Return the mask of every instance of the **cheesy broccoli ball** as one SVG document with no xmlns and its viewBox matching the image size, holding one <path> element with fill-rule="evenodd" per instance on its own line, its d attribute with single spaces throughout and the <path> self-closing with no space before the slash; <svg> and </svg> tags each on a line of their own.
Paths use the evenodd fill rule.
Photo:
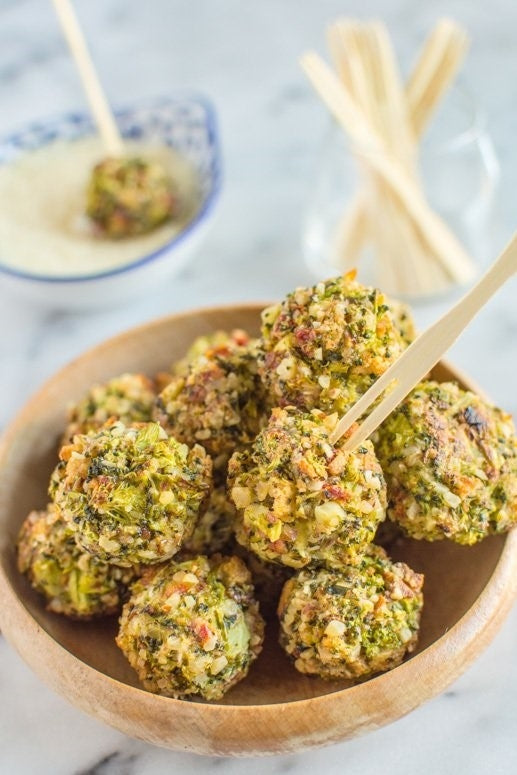
<svg viewBox="0 0 517 775">
<path fill-rule="evenodd" d="M 148 233 L 178 213 L 178 201 L 173 181 L 159 162 L 138 158 L 110 158 L 103 160 L 94 167 L 87 189 L 86 212 L 100 234 L 113 239 L 128 237 Z"/>
<path fill-rule="evenodd" d="M 182 550 L 194 554 L 214 554 L 228 548 L 232 542 L 235 516 L 235 508 L 228 496 L 224 486 L 214 487 L 210 494 L 206 511 L 197 519 L 193 534 L 183 543 Z"/>
<path fill-rule="evenodd" d="M 186 376 L 174 378 L 159 395 L 156 402 L 154 417 L 170 435 L 188 444 L 200 443 L 213 458 L 215 473 L 224 476 L 228 459 L 235 449 L 252 442 L 260 427 L 262 416 L 260 381 L 257 374 L 257 361 L 256 344 L 251 347 L 245 347 L 233 345 L 207 352 L 194 360 L 190 365 Z"/>
<path fill-rule="evenodd" d="M 386 496 L 384 478 L 371 444 L 368 440 L 352 453 L 343 449 L 344 439 L 332 445 L 329 438 L 337 422 L 337 416 L 327 416 L 320 411 L 304 412 L 293 407 L 274 409 L 267 426 L 257 437 L 252 447 L 237 453 L 230 460 L 228 482 L 231 496 L 239 512 L 235 527 L 237 540 L 264 560 L 299 568 L 311 563 L 336 563 L 348 546 L 371 542 L 378 525 L 385 517 Z"/>
<path fill-rule="evenodd" d="M 123 566 L 139 563 L 157 563 L 172 557 L 191 533 L 211 488 L 211 461 L 199 444 L 191 448 L 168 437 L 157 423 L 149 423 L 126 427 L 122 422 L 110 422 L 96 433 L 74 436 L 72 443 L 63 447 L 60 453 L 61 460 L 51 478 L 50 493 L 68 524 L 74 528 L 77 543 L 101 560 Z"/>
<path fill-rule="evenodd" d="M 187 376 L 190 364 L 202 355 L 206 355 L 210 357 L 216 352 L 226 353 L 234 347 L 245 347 L 249 345 L 251 341 L 249 335 L 243 329 L 233 329 L 230 333 L 219 329 L 213 333 L 197 337 L 187 351 L 184 357 L 172 364 L 171 370 L 174 375 L 179 376 Z"/>
<path fill-rule="evenodd" d="M 513 423 L 510 416 L 487 403 L 471 392 L 462 390 L 456 383 L 422 382 L 386 420 L 376 434 L 376 449 L 388 483 L 389 515 L 409 535 L 417 539 L 434 540 L 449 538 L 461 544 L 474 544 L 490 534 L 504 533 L 517 523 L 517 444 Z"/>
<path fill-rule="evenodd" d="M 308 288 L 300 288 L 289 294 L 283 302 L 264 310 L 262 316 L 263 354 L 260 359 L 259 372 L 269 394 L 271 404 L 279 406 L 294 405 L 307 409 L 318 408 L 330 413 L 336 411 L 343 415 L 402 352 L 407 345 L 390 304 L 380 291 L 359 285 L 353 272 Z"/>
<path fill-rule="evenodd" d="M 32 511 L 22 525 L 17 542 L 19 572 L 26 574 L 32 586 L 46 598 L 48 610 L 78 619 L 88 619 L 99 616 L 113 614 L 120 608 L 129 586 L 136 576 L 136 569 L 116 567 L 101 561 L 78 546 L 75 540 L 74 533 L 54 505 L 50 504 L 46 511 Z"/>
<path fill-rule="evenodd" d="M 415 572 L 403 563 L 393 563 L 380 547 L 371 546 L 364 554 L 351 554 L 350 563 L 337 570 L 318 568 L 301 570 L 287 582 L 282 592 L 278 610 L 280 621 L 280 643 L 300 672 L 328 679 L 363 679 L 376 673 L 388 670 L 400 664 L 406 654 L 413 651 L 416 645 L 423 600 L 422 590 L 423 576 Z"/>
<path fill-rule="evenodd" d="M 159 568 L 150 569 L 133 586 L 131 599 L 124 606 L 117 643 L 147 690 L 171 697 L 199 696 L 209 700 L 218 700 L 236 683 L 246 676 L 250 665 L 260 652 L 263 640 L 264 623 L 254 600 L 250 574 L 245 565 L 236 557 L 198 557 L 179 563 L 173 562 Z"/>
<path fill-rule="evenodd" d="M 110 380 L 106 383 L 94 385 L 79 403 L 69 406 L 68 417 L 68 424 L 64 435 L 65 441 L 71 440 L 74 434 L 79 433 L 85 434 L 93 430 L 97 430 L 112 416 L 125 424 L 150 421 L 156 395 L 152 381 L 142 374 L 135 374 L 125 373 Z"/>
</svg>

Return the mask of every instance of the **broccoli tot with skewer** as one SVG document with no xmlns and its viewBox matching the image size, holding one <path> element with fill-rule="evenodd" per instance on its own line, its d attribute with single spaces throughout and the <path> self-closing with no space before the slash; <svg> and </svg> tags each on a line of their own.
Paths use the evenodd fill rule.
<svg viewBox="0 0 517 775">
<path fill-rule="evenodd" d="M 472 392 L 463 390 L 457 384 L 426 381 L 417 386 L 379 428 L 375 435 L 375 447 L 388 483 L 389 515 L 410 537 L 432 541 L 447 538 L 462 544 L 474 544 L 488 535 L 506 532 L 517 523 L 517 441 L 511 416 L 488 404 Z"/>
<path fill-rule="evenodd" d="M 131 582 L 136 578 L 137 572 L 135 568 L 123 568 L 108 564 L 87 552 L 78 545 L 73 531 L 53 504 L 49 504 L 46 511 L 32 511 L 24 522 L 20 531 L 17 546 L 19 571 L 26 574 L 32 586 L 47 599 L 48 610 L 78 619 L 86 619 L 116 613 L 121 606 Z"/>
<path fill-rule="evenodd" d="M 51 478 L 50 492 L 68 524 L 74 529 L 77 542 L 86 550 L 105 561 L 124 566 L 140 563 L 156 563 L 171 558 L 180 548 L 183 541 L 192 534 L 197 517 L 204 507 L 211 488 L 211 460 L 199 444 L 191 448 L 169 437 L 157 423 L 144 423 L 126 427 L 122 422 L 109 422 L 96 433 L 74 436 L 73 441 L 61 449 L 60 461 Z"/>
<path fill-rule="evenodd" d="M 331 445 L 330 436 L 337 422 L 337 415 L 327 416 L 320 411 L 304 412 L 294 407 L 274 408 L 267 426 L 259 434 L 251 447 L 233 455 L 230 461 L 228 479 L 229 491 L 239 513 L 236 523 L 236 540 L 264 560 L 299 568 L 312 563 L 337 565 L 349 546 L 372 542 L 378 524 L 385 518 L 386 495 L 384 478 L 371 443 L 367 441 L 352 453 L 343 449 L 344 439 Z"/>
<path fill-rule="evenodd" d="M 253 596 L 251 577 L 245 565 L 236 557 L 216 556 L 209 558 L 202 556 L 149 569 L 133 587 L 131 597 L 123 609 L 117 642 L 147 690 L 171 697 L 199 696 L 209 700 L 218 700 L 236 683 L 246 676 L 250 666 L 262 649 L 264 624 Z"/>
<path fill-rule="evenodd" d="M 178 211 L 178 201 L 173 181 L 159 162 L 135 157 L 118 158 L 110 157 L 98 163 L 93 170 L 88 186 L 86 211 L 100 235 L 116 239 L 144 234 L 154 229 L 176 215 Z"/>
<path fill-rule="evenodd" d="M 310 288 L 299 288 L 289 294 L 281 303 L 265 309 L 262 314 L 263 353 L 260 358 L 259 371 L 273 406 L 293 405 L 307 409 L 318 408 L 329 413 L 336 411 L 343 415 L 405 349 L 413 334 L 409 312 L 398 304 L 392 305 L 379 290 L 363 286 L 355 280 L 355 271 L 322 283 Z"/>
<path fill-rule="evenodd" d="M 278 608 L 280 623 L 280 643 L 300 672 L 328 679 L 362 679 L 393 668 L 400 664 L 406 653 L 412 652 L 416 645 L 423 601 L 422 591 L 423 577 L 403 563 L 392 563 L 382 548 L 371 545 L 364 552 L 352 553 L 340 569 L 310 568 L 301 570 L 285 583 Z"/>
</svg>

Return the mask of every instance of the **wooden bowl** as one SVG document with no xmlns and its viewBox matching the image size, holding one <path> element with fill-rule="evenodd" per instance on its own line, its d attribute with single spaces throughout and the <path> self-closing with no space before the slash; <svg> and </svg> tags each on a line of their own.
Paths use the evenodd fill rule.
<svg viewBox="0 0 517 775">
<path fill-rule="evenodd" d="M 442 690 L 474 660 L 494 636 L 513 602 L 517 589 L 517 534 L 487 539 L 472 549 L 445 542 L 429 543 L 406 540 L 393 554 L 426 574 L 424 615 L 418 651 L 400 667 L 356 686 L 306 677 L 296 672 L 278 646 L 275 621 L 268 622 L 266 647 L 246 678 L 218 704 L 176 700 L 153 695 L 139 687 L 136 677 L 114 642 L 116 619 L 80 624 L 45 611 L 42 601 L 16 569 L 14 544 L 21 523 L 29 510 L 46 506 L 48 477 L 54 466 L 67 403 L 78 398 L 93 384 L 125 371 L 155 372 L 167 368 L 171 361 L 182 355 L 194 337 L 219 328 L 243 327 L 255 333 L 258 329 L 260 307 L 250 305 L 197 311 L 173 316 L 135 329 L 94 348 L 58 373 L 32 398 L 5 434 L 0 450 L 0 627 L 24 659 L 45 682 L 86 712 L 132 736 L 173 749 L 220 755 L 250 755 L 297 751 L 349 738 L 399 718 Z M 443 363 L 433 372 L 436 379 L 456 378 L 467 388 L 470 382 Z"/>
</svg>

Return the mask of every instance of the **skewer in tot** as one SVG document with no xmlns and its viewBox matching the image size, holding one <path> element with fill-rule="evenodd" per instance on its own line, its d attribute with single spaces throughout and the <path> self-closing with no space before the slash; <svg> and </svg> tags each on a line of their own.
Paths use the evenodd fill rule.
<svg viewBox="0 0 517 775">
<path fill-rule="evenodd" d="M 330 438 L 331 443 L 336 443 L 365 413 L 386 389 L 393 387 L 390 391 L 346 441 L 344 446 L 345 450 L 353 450 L 368 438 L 449 349 L 479 311 L 504 283 L 517 272 L 517 232 L 493 265 L 478 283 L 450 310 L 415 340 L 365 393 L 337 424 Z"/>
<path fill-rule="evenodd" d="M 99 235 L 112 238 L 133 236 L 151 231 L 171 218 L 178 212 L 178 201 L 173 180 L 161 164 L 154 160 L 126 155 L 123 141 L 91 57 L 83 34 L 70 0 L 52 0 L 71 53 L 77 66 L 84 89 L 107 156 L 94 167 L 87 189 L 86 212 Z"/>
</svg>

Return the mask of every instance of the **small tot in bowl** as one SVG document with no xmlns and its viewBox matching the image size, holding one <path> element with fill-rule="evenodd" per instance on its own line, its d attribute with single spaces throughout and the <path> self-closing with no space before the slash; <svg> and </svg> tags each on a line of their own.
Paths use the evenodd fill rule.
<svg viewBox="0 0 517 775">
<path fill-rule="evenodd" d="M 91 206 L 106 229 L 122 234 L 122 220 L 132 234 L 124 239 L 107 239 L 96 233 L 86 214 L 86 192 L 91 171 L 105 154 L 89 114 L 67 114 L 35 122 L 0 141 L 0 273 L 5 291 L 43 306 L 72 311 L 114 306 L 147 292 L 176 274 L 192 255 L 211 226 L 222 182 L 222 166 L 215 110 L 203 96 L 183 94 L 116 111 L 116 118 L 128 155 L 162 167 L 174 182 L 174 217 L 157 224 L 170 197 L 166 186 L 155 184 L 160 192 L 157 212 L 149 203 L 149 197 L 134 197 L 143 192 L 133 185 L 123 189 L 128 199 L 123 209 L 107 205 L 106 176 L 101 185 L 106 196 L 94 194 Z M 146 231 L 140 228 L 143 223 L 157 227 Z"/>
<path fill-rule="evenodd" d="M 179 212 L 179 202 L 173 179 L 157 161 L 147 160 L 141 157 L 126 157 L 122 158 L 108 157 L 95 165 L 87 189 L 86 213 L 93 223 L 98 235 L 113 239 L 121 239 L 149 232 L 171 219 Z"/>
<path fill-rule="evenodd" d="M 339 569 L 312 568 L 304 569 L 287 581 L 283 589 L 278 608 L 280 623 L 280 643 L 300 672 L 328 679 L 344 678 L 362 679 L 398 666 L 406 654 L 411 653 L 416 646 L 423 602 L 423 576 L 415 572 L 404 563 L 393 563 L 381 547 L 369 545 L 362 551 L 349 553 Z"/>
<path fill-rule="evenodd" d="M 114 417 L 126 424 L 151 421 L 152 411 L 156 395 L 153 382 L 146 375 L 126 373 L 110 379 L 105 383 L 93 385 L 79 401 L 70 405 L 67 412 L 68 423 L 63 438 L 64 442 L 70 442 L 76 433 L 84 434 L 93 431 L 99 430 L 110 418 Z"/>
<path fill-rule="evenodd" d="M 318 408 L 328 413 L 337 412 L 343 415 L 406 348 L 414 332 L 410 312 L 398 303 L 393 303 L 378 289 L 364 286 L 355 279 L 353 271 L 306 288 L 299 288 L 288 294 L 282 302 L 267 308 L 262 313 L 263 354 L 259 364 L 259 372 L 268 392 L 271 405 L 276 406 L 294 405 L 306 409 Z"/>
<path fill-rule="evenodd" d="M 375 434 L 375 447 L 388 482 L 389 517 L 411 537 L 431 541 L 447 539 L 466 545 L 473 545 L 490 535 L 505 533 L 517 524 L 517 439 L 512 418 L 509 414 L 491 405 L 473 392 L 464 390 L 458 384 L 426 381 L 419 384 L 383 423 Z"/>
</svg>

